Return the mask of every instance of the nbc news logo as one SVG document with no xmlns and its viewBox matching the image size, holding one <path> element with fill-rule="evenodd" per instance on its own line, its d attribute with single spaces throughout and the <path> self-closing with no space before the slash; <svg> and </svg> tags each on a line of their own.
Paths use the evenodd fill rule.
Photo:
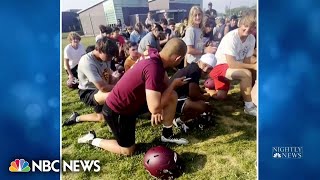
<svg viewBox="0 0 320 180">
<path fill-rule="evenodd" d="M 272 157 L 276 159 L 302 159 L 303 155 L 303 147 L 272 147 Z"/>
<path fill-rule="evenodd" d="M 57 172 L 64 171 L 62 172 L 71 171 L 71 172 L 90 171 L 99 172 L 101 168 L 99 163 L 101 162 L 98 160 L 78 160 L 62 161 L 60 166 L 60 160 L 56 160 L 52 161 L 48 160 L 31 161 L 31 169 L 28 162 L 24 159 L 16 159 L 10 163 L 9 170 L 11 172 L 34 172 L 38 171 L 43 172 L 48 172 L 52 171 Z"/>
</svg>

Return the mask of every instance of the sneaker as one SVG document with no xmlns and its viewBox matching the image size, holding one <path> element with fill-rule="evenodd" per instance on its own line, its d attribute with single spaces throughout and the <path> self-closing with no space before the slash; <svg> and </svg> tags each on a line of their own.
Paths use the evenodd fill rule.
<svg viewBox="0 0 320 180">
<path fill-rule="evenodd" d="M 76 118 L 80 115 L 76 112 L 73 112 L 71 116 L 63 123 L 63 126 L 67 126 L 77 123 L 76 120 Z"/>
<path fill-rule="evenodd" d="M 255 107 L 250 108 L 246 108 L 245 106 L 244 111 L 245 113 L 253 116 L 257 116 L 257 107 L 253 106 Z"/>
<path fill-rule="evenodd" d="M 173 135 L 171 136 L 168 138 L 167 138 L 163 136 L 161 136 L 161 140 L 162 142 L 166 142 L 180 144 L 182 145 L 190 143 L 188 142 L 189 141 L 183 138 L 177 138 Z"/>
<path fill-rule="evenodd" d="M 90 143 L 90 141 L 92 141 L 95 137 L 96 139 L 96 135 L 95 131 L 91 130 L 93 131 L 91 131 L 87 134 L 79 138 L 78 139 L 78 143 Z"/>
<path fill-rule="evenodd" d="M 173 124 L 174 126 L 182 130 L 186 133 L 187 132 L 189 128 L 180 118 L 176 118 L 175 120 L 174 118 Z"/>
</svg>

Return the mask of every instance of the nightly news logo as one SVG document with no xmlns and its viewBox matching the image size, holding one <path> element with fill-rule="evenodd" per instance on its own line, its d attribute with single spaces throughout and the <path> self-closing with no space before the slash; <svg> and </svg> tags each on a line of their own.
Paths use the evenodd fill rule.
<svg viewBox="0 0 320 180">
<path fill-rule="evenodd" d="M 273 147 L 272 150 L 272 154 L 273 158 L 278 159 L 301 159 L 303 156 L 303 148 L 301 147 Z"/>
<path fill-rule="evenodd" d="M 10 172 L 30 172 L 30 169 L 33 173 L 37 170 L 41 172 L 51 172 L 49 171 L 60 172 L 61 167 L 64 172 L 68 170 L 72 172 L 89 171 L 99 172 L 101 168 L 99 164 L 101 162 L 98 160 L 70 160 L 70 162 L 62 161 L 62 165 L 60 167 L 60 161 L 58 160 L 51 161 L 47 160 L 40 160 L 36 162 L 32 160 L 31 169 L 28 162 L 23 159 L 15 159 L 15 160 L 11 162 L 9 169 Z"/>
</svg>

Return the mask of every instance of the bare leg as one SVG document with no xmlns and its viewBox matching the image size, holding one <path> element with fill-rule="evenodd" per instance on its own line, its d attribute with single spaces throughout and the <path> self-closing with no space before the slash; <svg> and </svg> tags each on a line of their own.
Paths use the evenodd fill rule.
<svg viewBox="0 0 320 180">
<path fill-rule="evenodd" d="M 128 147 L 122 147 L 118 144 L 116 140 L 110 140 L 104 139 L 100 141 L 99 147 L 110 152 L 123 155 L 129 156 L 133 155 L 135 149 L 135 145 Z"/>
<path fill-rule="evenodd" d="M 257 106 L 257 83 L 256 81 L 252 89 L 251 94 L 252 98 L 252 102 Z"/>
<path fill-rule="evenodd" d="M 86 122 L 84 121 L 91 122 L 104 122 L 104 118 L 102 114 L 103 113 L 92 113 L 90 114 L 80 115 L 79 118 L 79 122 Z"/>
<path fill-rule="evenodd" d="M 100 91 L 98 91 L 94 96 L 95 100 L 101 105 L 103 105 L 104 104 L 109 93 L 107 91 L 107 93 Z"/>
<path fill-rule="evenodd" d="M 178 96 L 176 92 L 174 90 L 170 97 L 170 99 L 167 104 L 163 105 L 164 109 L 163 110 L 163 125 L 166 126 L 172 126 L 173 122 L 173 120 L 175 116 L 176 109 Z M 163 102 L 162 99 L 161 102 Z"/>
<path fill-rule="evenodd" d="M 226 78 L 228 78 L 230 80 L 240 80 L 240 90 L 243 98 L 245 102 L 250 102 L 252 101 L 251 97 L 252 83 L 252 76 L 250 71 L 246 69 L 232 69 L 228 68 L 226 74 Z"/>
</svg>

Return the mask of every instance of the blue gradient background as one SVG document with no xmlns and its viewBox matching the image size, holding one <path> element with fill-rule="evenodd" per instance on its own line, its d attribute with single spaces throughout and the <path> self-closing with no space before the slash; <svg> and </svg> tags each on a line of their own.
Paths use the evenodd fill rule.
<svg viewBox="0 0 320 180">
<path fill-rule="evenodd" d="M 1 20 L 1 26 L 0 30 L 1 36 L 1 61 L 2 65 L 0 73 L 1 81 L 1 97 L 0 110 L 2 115 L 0 129 L 1 134 L 0 139 L 0 179 L 48 179 L 59 179 L 59 173 L 10 173 L 9 170 L 10 163 L 16 158 L 23 158 L 31 164 L 31 160 L 47 159 L 51 160 L 60 158 L 60 60 L 60 1 L 42 1 L 38 0 L 18 1 L 12 1 L 2 1 L 0 14 Z"/>
<path fill-rule="evenodd" d="M 282 179 L 320 179 L 320 121 L 319 117 L 320 111 L 320 87 L 319 83 L 320 65 L 319 57 L 320 51 L 320 6 L 319 1 L 303 0 L 290 1 L 269 0 L 261 1 L 259 3 L 259 106 L 259 179 L 269 180 Z M 272 159 L 272 146 L 303 146 L 303 159 L 299 160 L 287 159 Z"/>
</svg>

